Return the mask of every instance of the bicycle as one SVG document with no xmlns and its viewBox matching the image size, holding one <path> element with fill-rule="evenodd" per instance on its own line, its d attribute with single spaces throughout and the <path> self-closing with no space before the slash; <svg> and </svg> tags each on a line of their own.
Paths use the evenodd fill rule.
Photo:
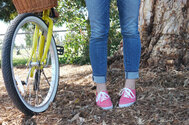
<svg viewBox="0 0 189 125">
<path fill-rule="evenodd" d="M 50 105 L 53 101 L 55 97 L 58 88 L 59 78 L 59 68 L 58 53 L 63 55 L 63 47 L 57 46 L 53 37 L 53 21 L 50 17 L 50 15 L 53 11 L 52 9 L 48 9 L 43 11 L 42 17 L 37 16 L 36 14 L 30 13 L 26 13 L 18 15 L 13 21 L 9 27 L 7 31 L 3 42 L 2 51 L 2 72 L 4 81 L 8 94 L 17 108 L 26 115 L 31 116 L 38 114 L 47 110 Z"/>
</svg>

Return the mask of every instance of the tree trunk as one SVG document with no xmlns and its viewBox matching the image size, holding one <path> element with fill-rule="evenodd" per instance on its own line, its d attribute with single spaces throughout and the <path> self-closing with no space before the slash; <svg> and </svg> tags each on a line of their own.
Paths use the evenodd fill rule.
<svg viewBox="0 0 189 125">
<path fill-rule="evenodd" d="M 183 67 L 189 67 L 189 0 L 141 0 L 140 14 L 139 19 L 139 28 L 141 39 L 142 44 L 141 63 L 141 67 L 158 67 L 164 70 L 165 69 L 170 67 L 179 70 Z M 120 46 L 120 49 L 115 53 L 114 57 L 108 58 L 108 64 L 109 68 L 123 68 L 123 59 L 122 46 Z"/>
<path fill-rule="evenodd" d="M 177 69 L 181 68 L 181 66 L 189 66 L 189 0 L 141 0 L 140 16 L 139 19 L 140 30 L 142 45 L 141 66 L 144 67 L 148 66 L 152 66 L 164 68 L 169 67 L 173 67 Z"/>
</svg>

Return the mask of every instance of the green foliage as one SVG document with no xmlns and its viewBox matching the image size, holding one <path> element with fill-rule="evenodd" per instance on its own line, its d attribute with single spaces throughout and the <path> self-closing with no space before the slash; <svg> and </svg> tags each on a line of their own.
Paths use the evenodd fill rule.
<svg viewBox="0 0 189 125">
<path fill-rule="evenodd" d="M 73 32 L 70 32 L 72 33 L 66 35 L 64 43 L 64 46 L 65 50 L 64 57 L 68 58 L 65 60 L 71 63 L 73 63 L 73 62 L 76 58 L 80 56 L 82 51 L 80 50 L 83 48 L 79 47 L 83 45 L 80 45 L 80 40 L 82 40 L 82 36 L 79 35 Z"/>
<path fill-rule="evenodd" d="M 58 42 L 63 42 L 63 43 L 65 50 L 65 54 L 60 59 L 61 63 L 76 63 L 81 64 L 88 63 L 89 61 L 89 46 L 90 30 L 90 26 L 89 21 L 87 17 L 87 11 L 85 3 L 85 0 L 59 0 L 57 9 L 60 15 L 59 19 L 57 21 L 56 26 L 61 26 L 64 24 L 66 24 L 68 30 L 71 30 L 71 34 L 70 32 L 66 35 L 65 40 Z M 117 49 L 118 49 L 118 45 L 119 45 L 122 38 L 121 39 L 119 20 L 119 16 L 117 8 L 117 0 L 111 0 L 110 17 L 110 27 L 108 43 L 108 56 L 112 56 Z M 16 12 L 11 0 L 0 0 L 0 8 L 1 6 L 0 13 L 0 20 L 8 21 L 14 17 Z M 31 38 L 27 37 L 28 42 L 29 42 Z"/>
<path fill-rule="evenodd" d="M 16 59 L 14 60 L 13 61 L 13 66 L 25 66 L 27 64 L 27 60 L 25 59 Z M 0 68 L 1 66 L 1 59 L 0 61 Z"/>
<path fill-rule="evenodd" d="M 87 18 L 87 11 L 86 7 L 85 2 L 84 0 L 60 0 L 59 3 L 58 10 L 60 14 L 60 17 L 58 21 L 57 20 L 57 25 L 61 25 L 66 23 L 68 29 L 74 31 L 74 33 L 68 34 L 66 36 L 65 40 L 62 42 L 66 43 L 64 44 L 65 52 L 64 57 L 61 58 L 61 61 L 68 63 L 77 63 L 81 64 L 90 62 L 89 61 L 89 46 L 90 30 L 90 26 L 89 21 Z M 110 13 L 110 23 L 111 27 L 109 32 L 108 49 L 108 56 L 112 56 L 117 49 L 118 49 L 118 45 L 119 45 L 122 38 L 121 37 L 120 31 L 116 30 L 120 28 L 119 21 L 119 16 L 116 4 L 116 0 L 112 0 L 111 4 Z"/>
<path fill-rule="evenodd" d="M 63 44 L 65 51 L 64 55 L 61 59 L 64 63 L 75 64 L 85 64 L 89 62 L 89 48 L 88 50 L 89 41 L 88 32 L 90 32 L 88 27 L 88 29 L 87 31 L 86 26 L 88 26 L 87 22 L 88 21 L 82 18 L 79 18 L 75 17 L 75 22 L 71 23 L 65 23 L 67 24 L 67 28 L 72 30 L 70 32 L 66 34 L 65 39 L 64 41 L 63 39 Z"/>
<path fill-rule="evenodd" d="M 117 6 L 117 0 L 113 0 L 111 1 L 110 12 L 110 26 L 108 46 L 108 56 L 112 56 L 118 49 L 118 45 L 119 45 L 122 38 L 121 35 L 120 30 L 119 15 L 118 10 L 116 4 Z"/>
<path fill-rule="evenodd" d="M 13 61 L 13 66 L 23 66 L 27 64 L 27 60 L 25 59 L 16 59 L 14 60 Z"/>
<path fill-rule="evenodd" d="M 9 22 L 11 20 L 17 15 L 16 10 L 12 2 L 12 0 L 0 0 L 0 20 L 2 20 L 6 22 Z"/>
<path fill-rule="evenodd" d="M 65 48 L 64 56 L 63 56 L 61 61 L 65 62 L 66 63 L 72 64 L 74 63 L 81 64 L 85 63 L 89 61 L 87 58 L 89 56 L 85 56 L 86 54 L 84 53 L 86 48 L 87 45 L 88 47 L 88 41 L 86 41 L 85 35 L 82 35 L 77 33 L 73 31 L 74 32 L 71 32 L 67 34 L 66 34 L 64 42 L 63 40 L 64 44 L 64 50 Z"/>
<path fill-rule="evenodd" d="M 72 31 L 70 32 L 66 35 L 64 42 L 63 40 L 65 52 L 63 57 L 60 58 L 60 62 L 68 63 L 70 64 L 71 63 L 84 64 L 89 62 L 89 52 L 88 48 L 89 42 L 89 37 L 90 31 L 89 22 L 87 18 L 86 20 L 87 14 L 86 16 L 87 12 L 85 5 L 85 1 L 83 0 L 60 0 L 59 3 L 58 9 L 60 16 L 58 20 L 56 25 L 59 26 L 63 25 L 61 24 L 66 24 L 67 28 Z"/>
<path fill-rule="evenodd" d="M 28 47 L 32 46 L 33 34 L 32 34 L 28 32 L 34 31 L 35 27 L 36 26 L 31 23 L 30 24 L 28 23 L 22 26 L 22 30 L 26 32 L 25 36 L 26 46 Z"/>
<path fill-rule="evenodd" d="M 81 21 L 85 20 L 85 14 L 83 12 L 87 10 L 85 9 L 84 11 L 85 6 L 86 8 L 85 1 L 86 0 L 59 0 L 59 5 L 57 9 L 58 9 L 60 16 L 59 15 L 58 25 L 62 25 L 64 23 L 72 23 L 76 24 L 75 22 L 75 20 L 80 19 Z M 74 25 L 76 26 L 78 25 Z"/>
<path fill-rule="evenodd" d="M 32 46 L 32 36 L 30 34 L 26 34 L 25 36 L 26 46 L 28 47 Z"/>
</svg>

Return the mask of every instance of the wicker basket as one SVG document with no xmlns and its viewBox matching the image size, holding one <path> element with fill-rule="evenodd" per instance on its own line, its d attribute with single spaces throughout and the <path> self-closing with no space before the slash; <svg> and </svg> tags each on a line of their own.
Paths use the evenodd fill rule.
<svg viewBox="0 0 189 125">
<path fill-rule="evenodd" d="M 30 13 L 28 12 L 32 13 L 37 12 L 42 12 L 44 10 L 49 9 L 53 7 L 57 6 L 57 0 L 13 0 L 13 2 L 16 8 L 18 13 Z"/>
</svg>

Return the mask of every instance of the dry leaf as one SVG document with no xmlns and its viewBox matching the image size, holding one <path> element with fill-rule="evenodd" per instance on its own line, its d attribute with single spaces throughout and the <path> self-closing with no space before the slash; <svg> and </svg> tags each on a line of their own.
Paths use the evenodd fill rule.
<svg viewBox="0 0 189 125">
<path fill-rule="evenodd" d="M 80 114 L 81 113 L 77 113 L 70 121 L 72 122 L 78 119 Z"/>
<path fill-rule="evenodd" d="M 102 125 L 107 125 L 103 119 Z"/>
</svg>

